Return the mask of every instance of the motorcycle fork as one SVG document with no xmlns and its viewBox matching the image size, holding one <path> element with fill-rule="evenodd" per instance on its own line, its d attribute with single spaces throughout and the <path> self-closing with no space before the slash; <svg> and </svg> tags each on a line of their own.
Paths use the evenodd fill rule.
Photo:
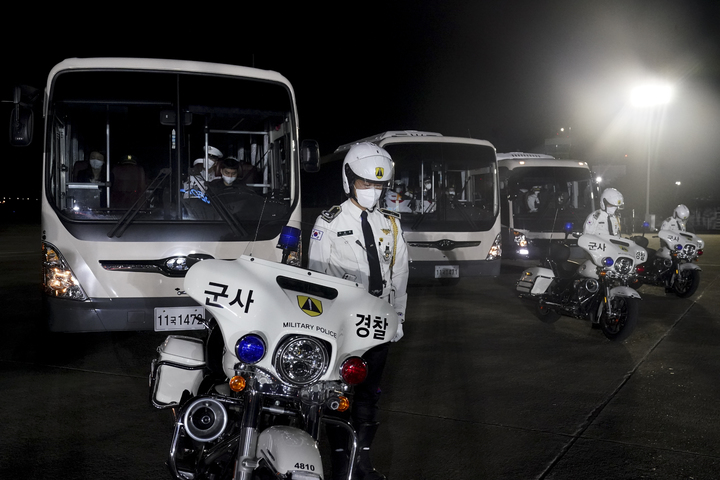
<svg viewBox="0 0 720 480">
<path fill-rule="evenodd" d="M 606 281 L 602 281 L 602 287 L 604 291 L 604 308 L 607 313 L 607 318 L 612 318 L 612 309 L 610 299 L 610 288 Z"/>
<path fill-rule="evenodd" d="M 262 411 L 262 395 L 254 389 L 254 379 L 243 396 L 244 406 L 243 414 L 241 422 L 241 428 L 238 446 L 238 450 L 233 480 L 251 480 L 253 472 L 259 465 L 259 461 L 255 453 L 256 453 L 258 438 L 258 427 L 260 418 Z"/>
</svg>

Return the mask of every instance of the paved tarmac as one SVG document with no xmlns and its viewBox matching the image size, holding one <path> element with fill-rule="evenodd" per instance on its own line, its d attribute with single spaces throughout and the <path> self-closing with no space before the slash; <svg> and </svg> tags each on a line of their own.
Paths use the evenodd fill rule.
<svg viewBox="0 0 720 480">
<path fill-rule="evenodd" d="M 612 343 L 585 322 L 564 317 L 550 326 L 534 318 L 530 305 L 516 297 L 514 286 L 524 262 L 505 262 L 500 277 L 466 280 L 451 288 L 431 284 L 411 286 L 404 339 L 392 347 L 381 406 L 382 425 L 374 446 L 375 466 L 392 480 L 465 479 L 717 479 L 720 465 L 720 235 L 702 235 L 707 244 L 701 265 L 701 286 L 691 299 L 680 299 L 656 287 L 642 286 L 641 319 L 635 332 L 625 343 Z M 42 335 L 36 326 L 41 315 L 39 290 L 39 227 L 35 225 L 0 225 L 0 324 L 0 479 L 169 479 L 164 463 L 171 435 L 170 413 L 149 406 L 147 379 L 150 359 L 165 335 L 152 332 Z"/>
</svg>

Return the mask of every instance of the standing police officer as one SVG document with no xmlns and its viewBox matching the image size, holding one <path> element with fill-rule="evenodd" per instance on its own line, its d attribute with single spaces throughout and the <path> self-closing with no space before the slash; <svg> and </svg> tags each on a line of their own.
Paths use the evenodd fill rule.
<svg viewBox="0 0 720 480">
<path fill-rule="evenodd" d="M 378 203 L 393 178 L 393 162 L 387 151 L 371 143 L 358 143 L 350 148 L 343 162 L 342 173 L 343 188 L 349 200 L 322 213 L 316 221 L 309 247 L 309 269 L 361 283 L 368 288 L 369 293 L 387 300 L 394 307 L 399 319 L 398 330 L 392 341 L 396 343 L 403 335 L 403 325 L 407 299 L 408 262 L 407 249 L 399 222 L 399 214 L 378 208 Z M 356 387 L 351 415 L 351 421 L 357 433 L 359 454 L 353 478 L 361 480 L 378 480 L 386 478 L 372 467 L 369 449 L 379 425 L 377 404 L 380 396 L 380 383 L 387 356 L 389 344 L 385 343 L 368 351 L 363 355 L 369 370 L 367 379 Z M 347 478 L 348 460 L 348 438 L 343 428 L 327 426 L 326 430 L 333 453 L 332 458 L 333 479 Z"/>
</svg>

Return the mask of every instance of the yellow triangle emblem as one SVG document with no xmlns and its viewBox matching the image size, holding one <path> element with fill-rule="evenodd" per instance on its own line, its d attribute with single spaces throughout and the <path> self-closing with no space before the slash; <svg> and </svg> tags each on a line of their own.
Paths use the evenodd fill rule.
<svg viewBox="0 0 720 480">
<path fill-rule="evenodd" d="M 318 316 L 322 314 L 322 305 L 321 301 L 311 297 L 305 296 L 297 296 L 298 304 L 301 310 L 305 313 L 312 317 Z"/>
<path fill-rule="evenodd" d="M 375 174 L 378 179 L 382 179 L 384 175 L 384 168 L 382 167 L 376 167 L 376 169 Z"/>
</svg>

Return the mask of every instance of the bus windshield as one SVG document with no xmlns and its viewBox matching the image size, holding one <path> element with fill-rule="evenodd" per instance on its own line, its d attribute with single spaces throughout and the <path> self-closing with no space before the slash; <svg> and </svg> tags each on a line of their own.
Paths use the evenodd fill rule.
<svg viewBox="0 0 720 480">
<path fill-rule="evenodd" d="M 291 186 L 295 124 L 292 94 L 285 85 L 256 79 L 192 73 L 119 70 L 71 70 L 59 74 L 53 82 L 49 96 L 45 189 L 48 201 L 73 235 L 97 238 L 100 231 L 110 237 L 152 241 L 160 230 L 171 236 L 191 231 L 196 233 L 174 238 L 226 241 L 274 238 L 287 221 L 298 200 L 297 189 Z"/>
<path fill-rule="evenodd" d="M 593 211 L 593 181 L 589 168 L 562 167 L 558 166 L 527 166 L 509 170 L 501 166 L 500 171 L 501 183 L 507 186 L 507 193 L 512 200 L 513 209 L 514 227 L 534 231 L 562 231 L 568 221 L 580 226 L 587 215 Z"/>
<path fill-rule="evenodd" d="M 387 192 L 384 208 L 402 213 L 403 228 L 414 231 L 445 232 L 487 231 L 494 225 L 498 212 L 498 196 L 495 179 L 496 158 L 494 150 L 491 146 L 454 143 L 388 143 L 383 146 L 390 154 L 395 164 L 394 186 Z"/>
</svg>

